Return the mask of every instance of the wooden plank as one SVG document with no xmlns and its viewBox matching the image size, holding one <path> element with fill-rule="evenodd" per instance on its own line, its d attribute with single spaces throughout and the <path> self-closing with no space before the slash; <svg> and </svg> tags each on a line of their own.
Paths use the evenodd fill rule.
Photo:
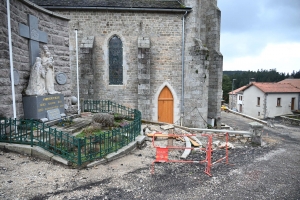
<svg viewBox="0 0 300 200">
<path fill-rule="evenodd" d="M 155 137 L 170 137 L 174 138 L 176 136 L 173 135 L 163 134 L 159 133 L 161 134 L 155 134 Z M 146 134 L 148 137 L 153 137 L 154 135 L 154 133 L 150 133 Z"/>
<path fill-rule="evenodd" d="M 197 147 L 201 145 L 199 144 L 191 138 L 189 136 L 189 139 L 192 144 L 192 145 Z"/>
<path fill-rule="evenodd" d="M 195 136 L 190 136 L 190 138 L 194 140 L 196 142 L 201 146 L 202 146 L 202 142 Z"/>
</svg>

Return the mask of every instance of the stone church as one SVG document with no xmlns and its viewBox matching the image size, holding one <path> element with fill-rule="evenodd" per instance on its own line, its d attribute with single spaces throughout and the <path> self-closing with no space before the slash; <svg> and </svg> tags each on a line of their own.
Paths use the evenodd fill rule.
<svg viewBox="0 0 300 200">
<path fill-rule="evenodd" d="M 217 6 L 217 0 L 95 0 L 74 1 L 56 0 L 18 0 L 26 4 L 31 9 L 37 9 L 37 17 L 40 21 L 39 25 L 40 29 L 48 29 L 48 38 L 50 38 L 50 48 L 60 63 L 56 72 L 63 71 L 68 74 L 69 82 L 63 86 L 56 84 L 56 90 L 61 90 L 67 98 L 71 96 L 77 96 L 77 87 L 76 70 L 77 60 L 76 41 L 78 41 L 79 86 L 80 99 L 110 100 L 141 111 L 143 119 L 179 124 L 190 127 L 207 127 L 208 122 L 214 121 L 216 126 L 220 127 L 220 112 L 222 89 L 222 68 L 223 58 L 220 52 L 220 32 L 221 12 Z M 57 24 L 51 31 L 51 24 L 47 18 L 52 19 L 52 23 Z M 59 43 L 62 47 L 56 50 Z M 23 23 L 28 25 L 26 21 L 22 19 Z M 26 78 L 22 81 L 26 83 Z M 62 29 L 65 33 L 61 34 Z"/>
</svg>

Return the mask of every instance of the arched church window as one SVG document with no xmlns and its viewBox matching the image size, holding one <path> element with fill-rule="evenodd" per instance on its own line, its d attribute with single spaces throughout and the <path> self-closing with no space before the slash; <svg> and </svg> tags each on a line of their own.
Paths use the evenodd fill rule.
<svg viewBox="0 0 300 200">
<path fill-rule="evenodd" d="M 109 44 L 109 84 L 112 85 L 122 85 L 123 83 L 123 51 L 122 42 L 120 38 L 116 35 L 115 35 L 110 39 Z"/>
</svg>

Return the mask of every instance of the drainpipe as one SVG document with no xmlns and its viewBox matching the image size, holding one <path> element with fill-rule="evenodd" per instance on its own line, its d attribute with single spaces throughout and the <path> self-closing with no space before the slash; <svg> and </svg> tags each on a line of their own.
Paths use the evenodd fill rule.
<svg viewBox="0 0 300 200">
<path fill-rule="evenodd" d="M 298 96 L 298 106 L 297 110 L 300 110 L 300 93 Z M 295 108 L 295 110 L 296 110 L 296 109 Z"/>
<path fill-rule="evenodd" d="M 182 18 L 182 93 L 181 97 L 182 95 L 181 108 L 181 123 L 180 121 L 181 126 L 182 126 L 184 114 L 184 62 L 185 46 L 185 16 L 186 16 L 188 12 L 186 11 Z"/>
<path fill-rule="evenodd" d="M 263 106 L 264 118 L 265 120 L 268 116 L 267 109 L 267 98 L 268 94 L 265 94 L 264 97 L 264 105 Z"/>
<path fill-rule="evenodd" d="M 76 27 L 75 31 L 76 37 L 75 35 L 76 39 L 76 59 L 77 75 L 77 95 L 78 111 L 78 115 L 80 115 L 81 111 L 80 105 L 80 101 L 79 97 L 80 99 L 79 92 L 79 77 L 78 62 L 78 40 L 77 33 L 78 29 Z"/>
<path fill-rule="evenodd" d="M 10 11 L 10 2 L 11 1 L 7 0 L 7 11 L 8 29 L 9 47 L 10 64 L 11 82 L 12 93 L 13 105 L 13 114 L 15 120 L 16 118 L 16 109 L 15 96 L 14 79 L 13 61 L 12 48 L 11 32 L 11 28 Z"/>
</svg>

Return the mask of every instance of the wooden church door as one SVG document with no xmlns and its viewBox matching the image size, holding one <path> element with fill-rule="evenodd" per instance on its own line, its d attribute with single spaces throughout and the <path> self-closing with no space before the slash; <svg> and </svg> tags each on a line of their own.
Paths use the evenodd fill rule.
<svg viewBox="0 0 300 200">
<path fill-rule="evenodd" d="M 173 123 L 173 96 L 171 92 L 168 87 L 165 86 L 162 90 L 159 96 L 158 101 L 158 121 L 162 122 Z"/>
</svg>

